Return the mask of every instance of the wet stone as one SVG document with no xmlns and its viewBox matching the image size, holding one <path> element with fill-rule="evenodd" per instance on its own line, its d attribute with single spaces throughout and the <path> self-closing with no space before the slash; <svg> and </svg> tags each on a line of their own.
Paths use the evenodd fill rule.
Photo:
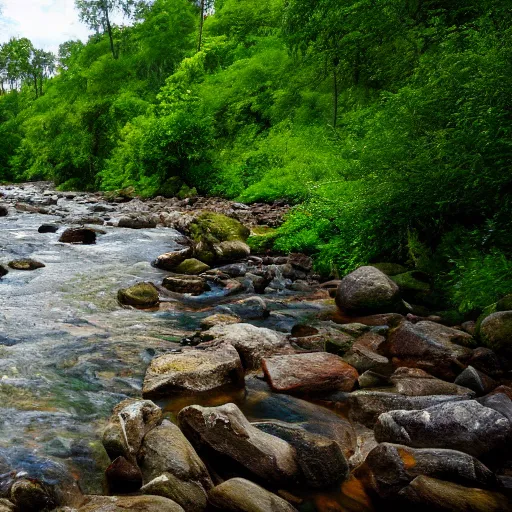
<svg viewBox="0 0 512 512">
<path fill-rule="evenodd" d="M 125 459 L 124 457 L 117 457 L 105 471 L 106 477 L 110 492 L 113 494 L 125 494 L 135 492 L 142 486 L 142 474 L 139 468 Z"/>
</svg>

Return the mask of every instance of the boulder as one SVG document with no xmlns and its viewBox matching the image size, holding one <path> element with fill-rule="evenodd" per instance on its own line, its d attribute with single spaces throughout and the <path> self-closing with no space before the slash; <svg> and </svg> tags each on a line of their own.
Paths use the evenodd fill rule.
<svg viewBox="0 0 512 512">
<path fill-rule="evenodd" d="M 481 323 L 479 332 L 481 339 L 486 346 L 494 350 L 499 351 L 506 350 L 507 352 L 512 350 L 512 311 L 500 311 L 489 315 Z"/>
<path fill-rule="evenodd" d="M 162 416 L 162 410 L 152 402 L 147 400 L 126 399 L 114 407 L 113 412 L 103 434 L 102 442 L 105 449 L 112 461 L 121 456 L 132 462 L 136 461 L 136 456 L 141 446 L 144 436 L 153 429 L 160 423 Z"/>
<path fill-rule="evenodd" d="M 472 350 L 456 343 L 471 337 L 467 333 L 429 321 L 422 321 L 415 324 L 408 322 L 403 322 L 397 327 L 391 330 L 385 343 L 381 345 L 379 351 L 391 359 L 395 366 L 413 367 L 422 369 L 437 377 L 452 380 L 462 371 L 472 354 Z"/>
<path fill-rule="evenodd" d="M 237 240 L 232 241 L 225 241 L 220 243 L 213 246 L 213 250 L 215 257 L 215 261 L 228 262 L 232 262 L 240 260 L 245 258 L 250 255 L 250 247 L 244 242 Z"/>
<path fill-rule="evenodd" d="M 382 374 L 390 374 L 392 371 L 392 366 L 389 360 L 385 357 L 378 354 L 365 346 L 354 344 L 350 350 L 343 355 L 343 360 L 347 363 L 352 366 L 361 374 L 368 370 L 373 370 Z"/>
<path fill-rule="evenodd" d="M 0 205 L 0 217 L 4 217 L 8 215 L 9 211 L 8 212 L 8 207 L 4 205 Z"/>
<path fill-rule="evenodd" d="M 39 512 L 45 510 L 50 510 L 54 508 L 58 505 L 55 495 L 50 487 L 36 480 L 28 479 L 22 479 L 16 481 L 12 486 L 10 492 L 10 501 L 16 506 L 17 510 L 29 512 Z"/>
<path fill-rule="evenodd" d="M 38 233 L 55 233 L 59 230 L 59 226 L 58 225 L 48 224 L 42 224 L 38 229 Z"/>
<path fill-rule="evenodd" d="M 14 260 L 8 263 L 8 266 L 14 270 L 31 271 L 45 267 L 46 266 L 42 263 L 32 259 L 24 259 L 20 260 Z"/>
<path fill-rule="evenodd" d="M 336 303 L 340 309 L 350 314 L 368 314 L 390 312 L 396 311 L 399 306 L 400 300 L 400 294 L 398 286 L 388 277 L 383 273 L 374 267 L 368 266 L 363 266 L 343 278 L 338 287 L 336 297 Z"/>
<path fill-rule="evenodd" d="M 257 485 L 247 480 L 240 478 L 234 478 L 224 482 L 210 491 L 208 495 L 209 502 L 215 509 L 225 512 L 293 512 L 297 510 L 285 500 Z"/>
<path fill-rule="evenodd" d="M 382 498 L 393 497 L 403 488 L 418 476 L 423 475 L 446 480 L 464 485 L 485 488 L 498 488 L 498 480 L 492 471 L 475 458 L 468 454 L 453 450 L 432 448 L 422 449 L 411 448 L 406 446 L 387 443 L 380 443 L 368 455 L 363 465 L 356 471 L 357 475 L 368 479 L 373 490 Z"/>
<path fill-rule="evenodd" d="M 238 353 L 245 369 L 253 370 L 261 367 L 263 359 L 278 354 L 289 354 L 294 352 L 285 335 L 281 333 L 265 328 L 256 327 L 250 324 L 242 323 L 237 323 L 230 325 L 219 325 L 214 327 L 203 333 L 204 339 L 213 339 L 219 342 L 228 343 L 234 347 Z"/>
<path fill-rule="evenodd" d="M 348 406 L 349 412 L 349 417 L 351 421 L 360 423 L 372 429 L 380 414 L 390 411 L 397 410 L 421 410 L 439 404 L 455 401 L 461 401 L 467 398 L 462 395 L 442 395 L 420 396 L 416 397 L 403 395 L 391 392 L 358 390 L 351 393 L 338 393 L 328 398 L 342 406 Z"/>
<path fill-rule="evenodd" d="M 181 505 L 186 512 L 201 512 L 205 510 L 207 506 L 207 496 L 204 487 L 199 483 L 192 480 L 183 480 L 172 474 L 166 472 L 152 480 L 141 488 L 142 494 L 159 496 L 170 499 Z"/>
<path fill-rule="evenodd" d="M 152 265 L 163 270 L 171 271 L 173 270 L 186 260 L 189 259 L 192 253 L 192 249 L 188 247 L 183 249 L 172 251 L 161 255 L 157 257 Z"/>
<path fill-rule="evenodd" d="M 205 465 L 199 457 L 190 443 L 177 426 L 168 421 L 164 421 L 161 425 L 149 432 L 144 439 L 138 458 L 140 467 L 146 483 L 142 490 L 143 493 L 158 495 L 171 499 L 179 504 L 187 511 L 201 511 L 206 508 L 207 500 L 207 492 L 213 485 Z"/>
<path fill-rule="evenodd" d="M 428 276 L 422 272 L 416 271 L 411 271 L 396 275 L 391 278 L 398 286 L 405 300 L 417 301 L 421 301 L 427 297 L 431 289 Z"/>
<path fill-rule="evenodd" d="M 139 229 L 149 229 L 156 228 L 157 223 L 154 219 L 147 217 L 142 217 L 121 217 L 118 223 L 118 227 L 122 228 Z"/>
<path fill-rule="evenodd" d="M 279 438 L 263 432 L 250 423 L 235 404 L 230 403 L 219 407 L 207 408 L 195 405 L 187 407 L 181 411 L 178 416 L 179 425 L 186 436 L 199 451 L 200 455 L 205 453 L 205 449 L 212 456 L 208 459 L 218 464 L 217 469 L 225 472 L 230 468 L 238 474 L 244 474 L 251 475 L 258 480 L 275 487 L 293 485 L 297 480 L 300 471 L 295 456 L 295 451 L 291 445 Z"/>
<path fill-rule="evenodd" d="M 263 360 L 263 370 L 267 380 L 274 391 L 292 394 L 313 394 L 334 391 L 351 391 L 358 378 L 357 370 L 345 362 L 337 355 L 325 353 L 307 353 L 269 357 Z"/>
<path fill-rule="evenodd" d="M 230 343 L 221 343 L 201 350 L 185 348 L 181 353 L 170 353 L 162 355 L 153 359 L 146 372 L 143 387 L 143 397 L 162 396 L 171 396 L 177 393 L 198 392 L 207 391 L 227 386 L 233 386 L 244 387 L 244 372 L 240 358 L 235 348 Z"/>
<path fill-rule="evenodd" d="M 83 504 L 78 508 L 78 512 L 124 512 L 128 511 L 139 512 L 185 512 L 183 508 L 171 500 L 157 496 L 88 496 Z"/>
<path fill-rule="evenodd" d="M 134 306 L 144 308 L 150 308 L 159 304 L 159 294 L 154 284 L 150 282 L 142 282 L 125 289 L 120 289 L 118 292 L 118 300 L 121 304 Z"/>
<path fill-rule="evenodd" d="M 134 464 L 130 462 L 121 456 L 121 457 L 116 458 L 106 470 L 105 474 L 110 494 L 125 494 L 138 491 L 142 485 L 142 475 L 140 469 Z"/>
<path fill-rule="evenodd" d="M 297 462 L 301 471 L 301 484 L 309 488 L 321 489 L 329 488 L 347 479 L 350 471 L 348 463 L 338 443 L 326 437 L 310 433 L 297 425 L 275 421 L 269 421 L 252 424 L 262 431 L 282 439 L 290 444 L 295 449 Z"/>
<path fill-rule="evenodd" d="M 493 451 L 502 449 L 506 446 L 512 432 L 512 425 L 508 419 L 500 413 L 492 409 L 483 406 L 473 399 L 459 402 L 441 404 L 433 406 L 423 410 L 396 410 L 381 414 L 374 427 L 376 441 L 396 443 L 418 448 L 443 448 L 457 450 L 478 457 L 486 455 Z"/>
<path fill-rule="evenodd" d="M 172 274 L 164 278 L 162 285 L 168 290 L 177 293 L 186 294 L 199 295 L 211 289 L 210 288 L 205 278 L 197 276 L 176 274 Z"/>
<path fill-rule="evenodd" d="M 479 395 L 484 395 L 490 392 L 498 386 L 497 382 L 488 376 L 469 365 L 455 380 L 455 384 L 469 388 Z"/>
<path fill-rule="evenodd" d="M 452 383 L 447 382 L 436 378 L 424 371 L 419 369 L 407 368 L 398 368 L 390 378 L 391 381 L 395 386 L 396 391 L 401 394 L 411 396 L 448 395 L 463 395 L 469 398 L 474 397 L 475 393 L 466 387 Z"/>
<path fill-rule="evenodd" d="M 210 266 L 194 258 L 188 258 L 179 264 L 173 271 L 178 274 L 191 275 L 198 275 L 210 270 Z"/>
<path fill-rule="evenodd" d="M 509 498 L 498 492 L 469 487 L 424 476 L 418 476 L 398 494 L 403 501 L 407 510 L 415 509 L 419 512 L 459 512 L 463 511 L 480 512 L 510 512 L 512 508 Z"/>
<path fill-rule="evenodd" d="M 81 244 L 88 245 L 96 243 L 96 233 L 93 229 L 87 228 L 67 228 L 62 234 L 59 239 L 59 242 L 65 243 L 76 244 Z"/>
</svg>

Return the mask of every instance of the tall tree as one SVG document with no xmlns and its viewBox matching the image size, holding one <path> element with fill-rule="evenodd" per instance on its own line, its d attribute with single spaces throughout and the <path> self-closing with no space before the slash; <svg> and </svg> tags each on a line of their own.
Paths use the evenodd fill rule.
<svg viewBox="0 0 512 512">
<path fill-rule="evenodd" d="M 102 30 L 108 34 L 110 45 L 112 55 L 114 59 L 118 59 L 119 54 L 114 42 L 112 19 L 112 15 L 122 13 L 124 16 L 131 17 L 142 2 L 135 0 L 75 0 L 75 5 L 78 10 L 80 20 L 88 25 L 92 29 L 99 33 Z"/>
</svg>

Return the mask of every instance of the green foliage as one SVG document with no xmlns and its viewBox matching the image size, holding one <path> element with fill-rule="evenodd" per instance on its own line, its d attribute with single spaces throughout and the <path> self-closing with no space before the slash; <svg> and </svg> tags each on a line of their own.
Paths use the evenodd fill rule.
<svg viewBox="0 0 512 512">
<path fill-rule="evenodd" d="M 324 274 L 340 275 L 371 261 L 396 261 L 434 275 L 438 297 L 466 312 L 484 308 L 511 290 L 508 284 L 512 247 L 509 224 L 512 213 L 511 189 L 512 145 L 512 14 L 507 0 L 412 1 L 408 0 L 219 0 L 205 3 L 182 0 L 80 2 L 83 19 L 100 30 L 85 44 L 73 40 L 60 46 L 58 75 L 44 79 L 43 96 L 39 70 L 33 85 L 34 54 L 27 39 L 10 42 L 0 57 L 2 92 L 0 96 L 0 179 L 53 179 L 62 187 L 128 189 L 145 196 L 164 195 L 216 194 L 247 202 L 285 199 L 294 205 L 283 226 L 274 233 L 249 239 L 256 250 L 305 251 L 315 256 L 316 268 Z M 109 25 L 113 8 L 125 8 L 134 23 L 128 27 Z"/>
</svg>

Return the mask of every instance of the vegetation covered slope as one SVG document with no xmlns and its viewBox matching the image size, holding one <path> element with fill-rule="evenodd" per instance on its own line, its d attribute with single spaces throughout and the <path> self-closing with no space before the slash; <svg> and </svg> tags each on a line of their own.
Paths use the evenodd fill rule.
<svg viewBox="0 0 512 512">
<path fill-rule="evenodd" d="M 305 251 L 315 255 L 318 269 L 326 274 L 344 273 L 361 264 L 381 260 L 401 261 L 436 275 L 443 299 L 468 312 L 489 306 L 503 294 L 512 292 L 512 239 L 510 235 L 512 166 L 512 9 L 506 0 L 217 0 L 210 9 L 202 3 L 206 17 L 199 45 L 200 6 L 188 0 L 157 0 L 132 10 L 133 25 L 112 28 L 91 38 L 87 44 L 68 42 L 60 48 L 58 73 L 37 92 L 27 75 L 0 99 L 0 176 L 5 180 L 51 178 L 63 187 L 111 190 L 132 187 L 141 195 L 188 193 L 193 186 L 201 193 L 222 195 L 249 202 L 284 198 L 297 205 L 275 237 L 276 249 Z"/>
</svg>

